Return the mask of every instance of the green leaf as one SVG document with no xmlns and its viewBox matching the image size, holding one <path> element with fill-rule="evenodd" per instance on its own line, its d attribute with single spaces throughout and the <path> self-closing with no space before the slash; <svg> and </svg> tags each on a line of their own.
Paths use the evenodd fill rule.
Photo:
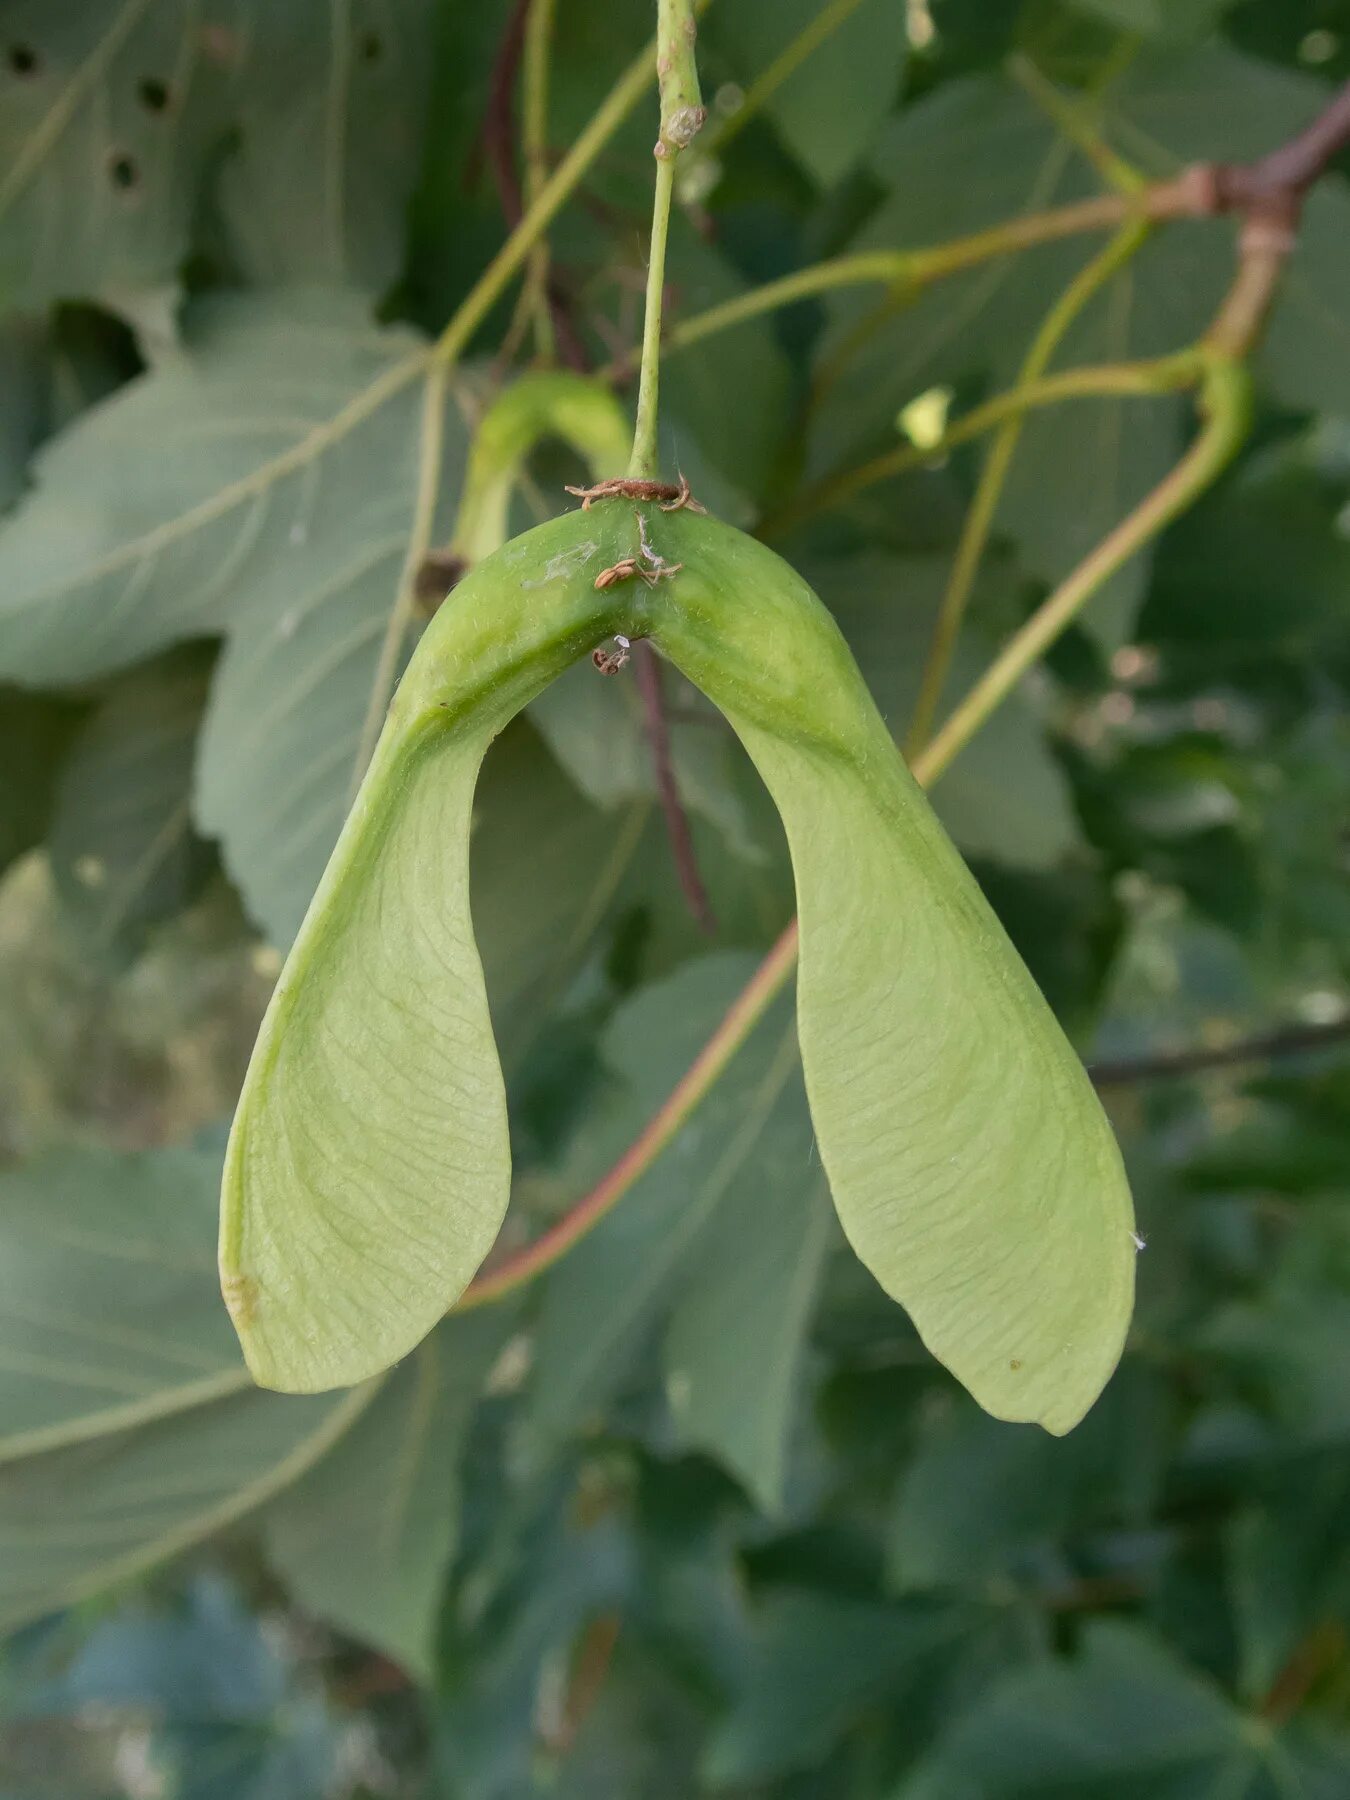
<svg viewBox="0 0 1350 1800">
<path fill-rule="evenodd" d="M 590 799 L 606 809 L 657 796 L 657 783 L 654 758 L 641 699 L 634 682 L 608 683 L 599 691 L 593 670 L 584 664 L 566 672 L 531 703 L 529 715 L 563 766 Z M 700 814 L 718 827 L 731 847 L 752 859 L 760 855 L 737 783 L 743 758 L 719 715 L 704 706 L 695 690 L 677 676 L 667 675 L 664 685 L 672 765 L 682 803 L 688 812 Z"/>
<path fill-rule="evenodd" d="M 706 1777 L 713 1788 L 734 1787 L 816 1763 L 837 1739 L 870 1710 L 897 1709 L 912 1717 L 925 1685 L 950 1668 L 988 1621 L 983 1609 L 921 1601 L 895 1606 L 825 1594 L 786 1593 L 769 1596 L 759 1616 L 757 1635 L 730 1707 L 709 1738 L 704 1759 Z"/>
<path fill-rule="evenodd" d="M 760 1203 L 755 1169 L 761 1154 L 773 1156 L 786 1127 L 789 1142 L 803 1144 L 801 1121 L 792 1117 L 801 1100 L 790 1062 L 789 1010 L 781 1001 L 719 1081 L 698 1115 L 630 1194 L 548 1275 L 540 1311 L 524 1433 L 535 1457 L 564 1440 L 624 1381 L 633 1352 L 652 1334 L 691 1272 L 692 1259 L 707 1241 L 711 1222 L 728 1206 L 739 1214 L 738 1189 L 748 1183 L 751 1205 Z M 624 1083 L 591 1132 L 594 1175 L 628 1142 L 665 1097 L 754 968 L 749 958 L 722 954 L 685 963 L 674 975 L 639 992 L 617 1012 L 602 1044 L 605 1061 Z M 722 1421 L 718 1449 L 734 1441 L 740 1469 L 748 1467 L 754 1420 L 743 1414 L 738 1437 Z M 781 1463 L 781 1446 L 769 1454 L 760 1486 Z M 754 1266 L 777 1259 L 778 1249 L 760 1244 Z M 763 1370 L 760 1348 L 746 1382 L 752 1389 Z M 783 1423 L 780 1409 L 772 1409 L 766 1432 Z M 688 1436 L 697 1443 L 702 1417 Z"/>
<path fill-rule="evenodd" d="M 46 832 L 62 759 L 80 719 L 80 708 L 63 700 L 3 686 L 0 690 L 0 764 L 9 774 L 0 797 L 0 872 L 42 839 Z"/>
<path fill-rule="evenodd" d="M 233 143 L 221 175 L 221 201 L 232 251 L 247 275 L 258 284 L 349 281 L 376 293 L 400 273 L 404 255 L 404 210 L 419 170 L 437 12 L 435 0 L 349 0 L 335 13 L 327 0 L 293 0 L 281 7 L 253 0 L 250 17 L 218 40 L 223 73 L 231 78 Z M 247 80 L 238 79 L 247 58 Z"/>
<path fill-rule="evenodd" d="M 234 1522 L 300 1476 L 357 1418 L 375 1391 L 366 1388 L 335 1403 L 287 1402 L 252 1391 L 216 1296 L 211 1241 L 217 1156 L 178 1149 L 134 1157 L 70 1149 L 0 1176 L 0 1500 L 0 1537 L 9 1549 L 0 1564 L 0 1622 L 11 1627 L 119 1582 Z"/>
<path fill-rule="evenodd" d="M 663 460 L 668 466 L 684 470 L 703 503 L 745 526 L 774 488 L 792 407 L 791 370 L 769 319 L 760 319 L 740 331 L 712 336 L 693 351 L 670 359 L 661 372 Z M 671 221 L 669 261 L 677 287 L 665 316 L 673 323 L 682 315 L 700 312 L 744 294 L 750 285 L 678 212 Z M 727 406 L 728 394 L 736 396 L 736 405 Z"/>
<path fill-rule="evenodd" d="M 430 1679 L 434 1631 L 445 1576 L 457 1540 L 457 1466 L 479 1391 L 513 1318 L 506 1308 L 448 1321 L 390 1376 L 374 1402 L 333 1450 L 266 1512 L 264 1541 L 271 1562 L 301 1607 L 389 1654 L 419 1679 Z"/>
<path fill-rule="evenodd" d="M 184 637 L 220 632 L 247 612 L 272 639 L 272 653 L 296 636 L 320 600 L 340 612 L 348 586 L 404 546 L 411 507 L 417 384 L 425 353 L 407 333 L 373 329 L 364 303 L 347 294 L 312 292 L 206 301 L 189 316 L 185 354 L 151 371 L 87 413 L 45 447 L 34 466 L 35 489 L 0 527 L 0 659 L 7 674 L 23 681 L 73 682 L 119 668 Z"/>
<path fill-rule="evenodd" d="M 146 927 L 179 911 L 192 896 L 205 866 L 204 848 L 191 829 L 191 793 L 197 734 L 207 694 L 212 659 L 193 648 L 169 655 L 116 681 L 77 733 L 59 779 L 48 847 L 57 887 L 70 914 L 98 950 L 136 940 Z"/>
<path fill-rule="evenodd" d="M 1234 4 L 1236 0 L 1071 0 L 1077 9 L 1128 32 L 1172 41 L 1203 36 Z"/>
<path fill-rule="evenodd" d="M 355 0 L 334 14 L 325 0 L 304 0 L 282 7 L 242 0 L 221 17 L 204 21 L 192 0 L 99 0 L 58 10 L 43 0 L 13 0 L 5 12 L 7 55 L 0 84 L 0 278 L 6 304 L 39 307 L 54 299 L 91 295 L 134 314 L 146 291 L 170 286 L 188 249 L 198 191 L 225 151 L 221 198 L 231 258 L 261 280 L 353 280 L 379 288 L 397 272 L 402 258 L 402 208 L 416 173 L 433 10 L 428 0 L 405 0 L 396 8 Z"/>
<path fill-rule="evenodd" d="M 809 1119 L 795 1066 L 791 1083 L 756 1144 L 753 1157 L 730 1189 L 696 1251 L 683 1293 L 672 1310 L 664 1345 L 666 1383 L 679 1440 L 717 1458 L 741 1480 L 765 1513 L 783 1510 L 789 1439 L 794 1428 L 808 1328 L 833 1224 L 825 1181 L 814 1161 Z M 795 1044 L 786 1046 L 796 1064 Z"/>
<path fill-rule="evenodd" d="M 933 1419 L 902 1478 L 891 1525 L 890 1571 L 897 1590 L 966 1586 L 982 1592 L 990 1580 L 1013 1572 L 1035 1552 L 1074 1534 L 1109 1525 L 1141 1526 L 1148 1518 L 1159 1487 L 1166 1439 L 1158 1383 L 1127 1364 L 1082 1426 L 1064 1441 L 984 1417 L 961 1405 Z"/>
<path fill-rule="evenodd" d="M 891 1800 L 947 1800 L 956 1793 L 980 1794 L 982 1800 L 1040 1800 L 1049 1793 L 1072 1793 L 1076 1800 L 1220 1800 L 1271 1800 L 1274 1795 L 1299 1796 L 1299 1800 L 1335 1800 L 1350 1779 L 1350 1741 L 1314 1727 L 1293 1726 L 1284 1732 L 1239 1712 L 1206 1679 L 1174 1658 L 1156 1639 L 1126 1627 L 1097 1622 L 1087 1630 L 1083 1652 L 1070 1664 L 1048 1664 L 1013 1675 L 955 1722 L 945 1740 L 916 1774 L 896 1787 Z"/>
<path fill-rule="evenodd" d="M 633 1352 L 664 1322 L 664 1378 L 678 1443 L 714 1455 L 743 1482 L 766 1512 L 781 1509 L 789 1437 L 795 1422 L 807 1328 L 832 1224 L 825 1181 L 817 1163 L 786 1002 L 779 1002 L 719 1082 L 698 1115 L 620 1206 L 574 1249 L 548 1280 L 541 1309 L 527 1424 L 532 1450 L 554 1445 L 609 1396 L 630 1367 Z M 595 1132 L 600 1162 L 642 1126 L 751 971 L 745 959 L 723 955 L 686 962 L 673 976 L 639 992 L 614 1014 L 602 1051 L 623 1088 Z"/>
<path fill-rule="evenodd" d="M 874 134 L 899 95 L 908 45 L 902 12 L 887 0 L 861 0 L 766 101 L 765 110 L 786 143 L 821 186 L 832 186 L 862 159 Z M 711 14 L 707 28 L 710 42 L 725 46 L 740 82 L 747 87 L 821 14 L 820 0 L 743 0 L 725 14 Z"/>
<path fill-rule="evenodd" d="M 50 445 L 37 463 L 37 489 L 0 529 L 0 666 L 21 680 L 67 682 L 115 669 L 187 636 L 230 634 L 217 665 L 198 766 L 197 818 L 215 836 L 252 912 L 278 944 L 292 936 L 346 810 L 411 527 L 418 462 L 418 393 L 425 353 L 407 333 L 376 331 L 353 296 L 312 291 L 206 303 L 190 316 L 187 349 L 84 416 Z M 463 453 L 464 429 L 452 400 L 443 418 L 443 478 L 453 492 Z"/>
<path fill-rule="evenodd" d="M 776 801 L 791 845 L 802 929 L 797 1008 L 806 1085 L 821 1156 L 844 1229 L 863 1262 L 909 1313 L 929 1347 L 995 1416 L 1036 1421 L 1057 1433 L 1071 1429 L 1097 1396 L 1118 1359 L 1132 1304 L 1135 1253 L 1129 1195 L 1114 1138 L 1077 1058 L 903 764 L 830 617 L 801 579 L 758 543 L 717 524 L 676 513 L 661 519 L 659 551 L 684 565 L 652 638 L 726 711 Z"/>
</svg>

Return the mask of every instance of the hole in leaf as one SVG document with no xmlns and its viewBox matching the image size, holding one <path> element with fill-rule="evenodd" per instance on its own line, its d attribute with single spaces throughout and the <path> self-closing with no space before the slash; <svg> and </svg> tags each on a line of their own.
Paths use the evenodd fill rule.
<svg viewBox="0 0 1350 1800">
<path fill-rule="evenodd" d="M 167 110 L 171 97 L 171 92 L 167 82 L 155 77 L 146 77 L 139 82 L 137 92 L 141 103 L 149 112 L 160 114 Z"/>
<path fill-rule="evenodd" d="M 37 74 L 40 65 L 38 55 L 32 47 L 26 44 L 18 43 L 10 46 L 6 53 L 6 61 L 11 72 L 18 77 L 27 78 Z"/>
<path fill-rule="evenodd" d="M 114 187 L 119 191 L 125 193 L 132 191 L 139 185 L 140 177 L 139 168 L 134 158 L 124 152 L 113 152 L 109 159 L 108 170 L 110 179 Z"/>
<path fill-rule="evenodd" d="M 371 66 L 381 60 L 384 48 L 382 40 L 378 34 L 371 30 L 362 35 L 359 44 L 359 54 L 362 61 Z"/>
</svg>

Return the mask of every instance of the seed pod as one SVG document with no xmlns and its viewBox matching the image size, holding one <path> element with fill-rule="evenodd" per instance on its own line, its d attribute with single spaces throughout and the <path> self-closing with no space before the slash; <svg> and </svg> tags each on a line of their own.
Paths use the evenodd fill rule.
<svg viewBox="0 0 1350 1800">
<path fill-rule="evenodd" d="M 806 1084 L 824 1168 L 847 1236 L 882 1286 L 908 1309 L 927 1345 L 993 1414 L 1067 1431 L 1090 1405 L 1118 1359 L 1133 1299 L 1132 1212 L 1118 1150 L 1078 1059 L 901 759 L 830 616 L 803 581 L 763 545 L 708 517 L 609 497 L 511 542 L 460 584 L 427 633 L 405 677 L 370 771 L 279 984 L 247 1077 L 228 1156 L 220 1258 L 225 1288 L 253 1373 L 266 1384 L 306 1390 L 357 1380 L 407 1352 L 456 1298 L 491 1245 L 506 1203 L 510 1164 L 502 1090 L 468 910 L 467 835 L 473 787 L 489 739 L 565 665 L 606 637 L 647 637 L 721 708 L 745 744 L 782 814 L 794 863 L 801 925 L 798 1019 Z"/>
</svg>

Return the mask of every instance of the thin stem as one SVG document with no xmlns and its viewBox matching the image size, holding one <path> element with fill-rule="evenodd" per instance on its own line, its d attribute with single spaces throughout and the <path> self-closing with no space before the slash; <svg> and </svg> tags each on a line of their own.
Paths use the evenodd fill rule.
<svg viewBox="0 0 1350 1800">
<path fill-rule="evenodd" d="M 853 468 L 836 473 L 800 491 L 791 504 L 763 518 L 755 534 L 768 540 L 781 535 L 788 529 L 878 483 L 945 458 L 951 451 L 1009 419 L 1071 399 L 1109 396 L 1148 397 L 1178 392 L 1196 385 L 1204 374 L 1205 357 L 1195 349 L 1130 363 L 1090 365 L 1057 372 L 993 396 L 952 423 L 940 439 L 930 445 L 903 444 Z"/>
<path fill-rule="evenodd" d="M 1136 200 L 1110 193 L 1024 216 L 946 243 L 918 250 L 879 250 L 848 255 L 811 265 L 676 323 L 669 330 L 662 346 L 667 357 L 729 328 L 789 305 L 840 288 L 874 283 L 892 287 L 910 300 L 926 285 L 992 259 L 1071 236 L 1116 227 L 1136 216 L 1159 220 L 1196 214 L 1195 198 L 1180 183 L 1161 183 Z M 627 373 L 631 363 L 621 360 L 600 373 L 612 379 Z"/>
<path fill-rule="evenodd" d="M 927 740 L 947 678 L 968 603 L 991 532 L 1024 425 L 1025 409 L 1012 411 L 992 443 L 969 506 L 936 619 L 906 740 L 906 753 L 912 758 Z M 1048 312 L 1024 360 L 1013 393 L 1040 380 L 1069 329 L 1093 297 L 1142 246 L 1151 228 L 1146 221 L 1130 220 L 1076 276 Z"/>
<path fill-rule="evenodd" d="M 1031 100 L 1069 141 L 1075 145 L 1107 184 L 1121 194 L 1141 193 L 1149 185 L 1143 172 L 1111 148 L 1102 137 L 1082 100 L 1068 97 L 1024 54 L 1016 53 L 1008 59 L 1007 70 Z M 1093 87 L 1107 86 L 1134 56 L 1134 47 L 1128 44 L 1110 58 Z"/>
<path fill-rule="evenodd" d="M 388 617 L 358 745 L 349 792 L 349 805 L 371 760 L 398 671 L 399 657 L 418 604 L 419 577 L 433 539 L 444 451 L 444 415 L 451 368 L 444 362 L 434 362 L 429 369 L 424 387 L 419 444 L 418 478 L 411 528 L 395 600 Z"/>
<path fill-rule="evenodd" d="M 646 294 L 643 337 L 634 441 L 627 475 L 635 479 L 656 479 L 659 469 L 658 426 L 661 332 L 668 225 L 674 185 L 675 155 L 671 154 L 656 158 L 656 176 Z"/>
<path fill-rule="evenodd" d="M 1171 1079 L 1318 1052 L 1350 1040 L 1350 1015 L 1326 1023 L 1286 1027 L 1219 1045 L 1204 1045 L 1088 1064 L 1088 1073 L 1097 1088 L 1139 1084 L 1160 1079 Z"/>
<path fill-rule="evenodd" d="M 1205 396 L 1207 422 L 1188 452 L 1154 492 L 1074 571 L 1010 642 L 912 768 L 917 781 L 927 789 L 937 781 L 1039 655 L 1065 630 L 1093 592 L 1213 481 L 1237 449 L 1245 433 L 1248 414 L 1246 372 L 1219 359 L 1212 364 Z M 556 1263 L 599 1222 L 655 1162 L 715 1084 L 795 970 L 799 931 L 795 919 L 783 932 L 675 1088 L 625 1154 L 577 1206 L 524 1249 L 470 1285 L 457 1307 L 469 1308 L 500 1299 Z"/>
<path fill-rule="evenodd" d="M 610 140 L 626 121 L 655 80 L 655 39 L 630 64 L 573 144 L 453 316 L 434 346 L 433 356 L 448 364 L 457 360 L 515 274 L 520 270 L 537 242 Z M 711 0 L 698 0 L 698 10 L 704 10 Z"/>
<path fill-rule="evenodd" d="M 693 918 L 704 932 L 710 935 L 716 932 L 716 920 L 699 870 L 687 815 L 680 794 L 674 769 L 660 660 L 649 642 L 642 640 L 633 645 L 634 672 L 643 706 L 645 731 L 652 753 L 657 789 L 680 887 Z"/>
<path fill-rule="evenodd" d="M 789 926 L 726 1013 L 723 1020 L 666 1101 L 625 1154 L 580 1204 L 518 1253 L 472 1283 L 454 1309 L 460 1311 L 496 1301 L 551 1267 L 597 1224 L 653 1164 L 713 1086 L 791 975 L 796 960 L 796 925 Z"/>
<path fill-rule="evenodd" d="M 857 10 L 862 0 L 829 0 L 829 2 L 752 82 L 736 110 L 720 119 L 699 147 L 699 156 L 718 154 L 757 115 L 772 96 L 823 43 Z"/>
<path fill-rule="evenodd" d="M 441 408 L 432 404 L 431 390 L 449 373 L 490 311 L 607 143 L 619 130 L 653 82 L 655 71 L 654 39 L 623 74 L 577 138 L 569 152 L 542 188 L 439 336 L 427 356 L 428 398 L 423 416 L 423 448 L 413 529 L 414 542 L 428 507 L 434 518 L 434 481 L 439 479 Z M 416 606 L 416 577 L 430 541 L 428 537 L 414 557 L 412 543 L 382 645 L 355 764 L 355 778 L 358 782 L 371 756 L 392 688 L 403 643 Z M 711 0 L 696 0 L 701 11 Z"/>
<path fill-rule="evenodd" d="M 1211 366 L 1204 394 L 1205 424 L 1187 452 L 1158 486 L 1096 547 L 1017 632 L 914 763 L 915 776 L 926 786 L 946 769 L 978 729 L 1096 593 L 1134 555 L 1155 537 L 1214 481 L 1242 443 L 1248 425 L 1248 377 L 1240 365 L 1218 359 Z"/>
<path fill-rule="evenodd" d="M 557 0 L 532 0 L 526 23 L 522 70 L 522 149 L 525 201 L 528 208 L 538 199 L 547 179 L 547 160 L 549 96 L 549 69 Z M 530 254 L 525 285 L 533 318 L 538 352 L 544 361 L 553 361 L 556 345 L 548 291 L 550 254 L 546 236 L 541 236 Z"/>
</svg>

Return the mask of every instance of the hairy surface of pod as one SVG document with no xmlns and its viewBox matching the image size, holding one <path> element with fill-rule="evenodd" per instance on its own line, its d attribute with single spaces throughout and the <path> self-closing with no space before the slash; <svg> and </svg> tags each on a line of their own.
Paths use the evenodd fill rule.
<svg viewBox="0 0 1350 1800">
<path fill-rule="evenodd" d="M 804 582 L 764 546 L 711 518 L 641 506 L 647 544 L 677 573 L 652 580 L 632 502 L 612 498 L 528 532 L 474 568 L 430 625 L 401 685 L 367 776 L 274 995 L 245 1083 L 227 1158 L 221 1237 L 222 1282 L 254 1376 L 266 1385 L 304 1391 L 357 1381 L 404 1355 L 459 1296 L 492 1245 L 506 1207 L 511 1171 L 504 1096 L 469 910 L 468 835 L 475 779 L 490 740 L 552 677 L 614 633 L 647 637 L 720 707 L 744 743 L 782 814 L 793 859 L 802 931 L 797 1013 L 805 1077 L 820 1153 L 846 1235 L 881 1285 L 906 1307 L 928 1346 L 993 1414 L 1067 1431 L 1094 1400 L 1119 1357 L 1133 1295 L 1132 1210 L 1116 1144 L 1079 1060 L 905 766 L 831 617 Z M 597 577 L 628 563 L 634 572 L 597 587 Z"/>
</svg>

